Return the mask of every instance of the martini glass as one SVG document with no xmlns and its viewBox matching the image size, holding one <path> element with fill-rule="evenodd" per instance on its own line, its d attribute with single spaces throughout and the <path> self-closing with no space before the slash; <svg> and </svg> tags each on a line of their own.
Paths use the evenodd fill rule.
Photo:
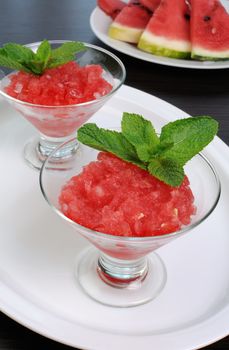
<svg viewBox="0 0 229 350">
<path fill-rule="evenodd" d="M 191 188 L 194 195 L 197 210 L 189 225 L 176 232 L 157 236 L 141 237 L 125 237 L 106 234 L 94 231 L 80 225 L 68 218 L 61 212 L 58 200 L 62 187 L 74 176 L 81 172 L 82 168 L 91 161 L 96 159 L 97 151 L 80 144 L 79 150 L 72 158 L 60 163 L 56 161 L 56 153 L 66 146 L 65 144 L 51 154 L 44 163 L 40 173 L 40 182 L 41 190 L 46 200 L 54 211 L 68 224 L 73 226 L 76 233 L 86 238 L 91 244 L 91 248 L 82 252 L 77 259 L 75 269 L 75 276 L 83 289 L 90 297 L 99 302 L 106 305 L 120 307 L 129 307 L 145 303 L 155 298 L 162 290 L 166 282 L 166 267 L 156 251 L 160 247 L 185 234 L 189 234 L 209 216 L 217 205 L 220 195 L 220 181 L 212 165 L 206 157 L 201 154 L 196 155 L 185 167 L 185 172 L 189 179 Z"/>
<path fill-rule="evenodd" d="M 87 50 L 77 53 L 75 60 L 80 66 L 99 64 L 103 69 L 103 78 L 109 82 L 112 86 L 112 91 L 103 96 L 87 102 L 70 105 L 56 106 L 40 105 L 24 102 L 9 95 L 4 91 L 5 87 L 9 84 L 9 75 L 3 76 L 2 72 L 0 75 L 0 95 L 8 102 L 27 120 L 31 123 L 38 133 L 37 136 L 27 142 L 24 149 L 24 157 L 28 164 L 34 168 L 40 169 L 44 161 L 55 148 L 67 141 L 72 139 L 71 143 L 66 143 L 65 147 L 61 147 L 57 153 L 55 153 L 55 157 L 59 159 L 69 157 L 76 152 L 78 145 L 76 138 L 74 138 L 77 129 L 84 123 L 108 101 L 121 86 L 125 79 L 126 74 L 124 65 L 114 54 L 102 48 L 89 44 L 85 44 Z M 67 41 L 62 40 L 49 41 L 53 50 Z M 30 48 L 35 52 L 39 46 L 40 42 L 25 45 Z"/>
</svg>

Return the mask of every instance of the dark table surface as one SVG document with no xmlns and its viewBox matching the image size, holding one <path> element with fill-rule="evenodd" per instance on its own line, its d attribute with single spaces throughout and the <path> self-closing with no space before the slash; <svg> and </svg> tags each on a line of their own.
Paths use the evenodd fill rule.
<svg viewBox="0 0 229 350">
<path fill-rule="evenodd" d="M 117 52 L 113 50 L 121 59 L 125 65 L 127 70 L 126 84 L 159 97 L 171 103 L 192 115 L 211 115 L 220 122 L 219 136 L 229 145 L 229 69 L 217 70 L 200 70 L 176 68 L 144 62 Z M 0 0 L 0 45 L 10 41 L 24 44 L 39 41 L 43 39 L 57 39 L 78 40 L 91 43 L 105 47 L 95 36 L 89 27 L 89 16 L 96 4 L 96 0 Z M 40 349 L 66 350 L 70 347 L 55 342 L 39 335 L 18 324 L 0 312 L 0 350 L 24 350 L 36 347 Z M 209 350 L 221 350 L 229 349 L 229 336 L 203 349 Z"/>
</svg>

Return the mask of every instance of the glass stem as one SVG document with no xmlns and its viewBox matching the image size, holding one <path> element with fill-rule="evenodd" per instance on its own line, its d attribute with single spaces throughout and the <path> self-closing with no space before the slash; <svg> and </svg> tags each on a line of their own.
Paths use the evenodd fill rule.
<svg viewBox="0 0 229 350">
<path fill-rule="evenodd" d="M 123 260 L 114 258 L 106 255 L 107 254 L 102 253 L 98 260 L 98 264 L 97 271 L 101 279 L 108 284 L 118 288 L 124 288 L 131 285 L 139 285 L 145 278 L 147 274 L 148 268 L 147 258 L 145 257 L 140 259 L 134 260 Z"/>
<path fill-rule="evenodd" d="M 59 146 L 64 142 L 66 142 L 66 138 L 60 139 L 43 137 L 41 136 L 38 143 L 37 147 L 37 151 L 39 158 L 43 161 Z M 67 147 L 62 147 L 60 151 L 56 152 L 55 153 L 55 158 L 58 159 L 64 159 L 68 158 L 76 151 L 78 147 L 78 143 L 76 137 L 72 142 L 68 142 L 66 146 Z"/>
</svg>

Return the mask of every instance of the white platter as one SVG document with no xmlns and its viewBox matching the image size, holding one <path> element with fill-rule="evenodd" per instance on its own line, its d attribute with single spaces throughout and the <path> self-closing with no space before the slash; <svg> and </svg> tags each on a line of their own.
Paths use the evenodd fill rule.
<svg viewBox="0 0 229 350">
<path fill-rule="evenodd" d="M 149 53 L 144 52 L 140 50 L 134 45 L 124 42 L 119 41 L 108 37 L 107 32 L 112 19 L 108 16 L 100 9 L 97 6 L 93 11 L 90 17 L 90 22 L 91 28 L 95 35 L 104 43 L 114 49 L 118 51 L 133 57 L 146 61 L 159 64 L 184 68 L 205 69 L 218 69 L 229 68 L 229 60 L 216 62 L 206 61 L 202 62 L 200 61 L 190 60 L 176 59 L 153 55 Z M 227 8 L 229 13 L 229 0 L 222 0 L 223 5 Z"/>
<path fill-rule="evenodd" d="M 125 309 L 106 307 L 97 303 L 84 294 L 74 279 L 74 261 L 83 249 L 88 247 L 88 243 L 80 237 L 55 214 L 42 197 L 38 182 L 38 172 L 31 169 L 24 163 L 22 156 L 23 143 L 34 134 L 33 128 L 20 116 L 1 100 L 0 106 L 1 174 L 0 191 L 1 195 L 0 210 L 0 310 L 15 320 L 38 333 L 65 344 L 84 349 L 97 350 L 138 349 L 151 350 L 188 350 L 200 348 L 221 338 L 228 334 L 229 314 L 229 246 L 228 223 L 229 201 L 229 166 L 228 162 L 229 148 L 217 137 L 207 148 L 205 153 L 213 163 L 218 171 L 222 182 L 222 194 L 217 208 L 208 219 L 189 234 L 159 249 L 158 253 L 167 267 L 168 278 L 167 283 L 161 294 L 154 301 L 141 306 Z M 152 120 L 157 128 L 168 121 L 187 116 L 187 114 L 162 100 L 124 85 L 120 90 L 91 120 L 105 127 L 119 127 L 122 111 L 139 113 Z"/>
</svg>

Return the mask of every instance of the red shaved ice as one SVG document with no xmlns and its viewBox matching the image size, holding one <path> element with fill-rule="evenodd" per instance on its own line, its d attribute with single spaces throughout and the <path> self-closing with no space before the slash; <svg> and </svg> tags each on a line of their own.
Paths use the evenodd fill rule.
<svg viewBox="0 0 229 350">
<path fill-rule="evenodd" d="M 188 225 L 196 210 L 194 203 L 194 197 L 190 188 L 188 178 L 185 176 L 183 183 L 178 187 L 172 187 L 162 182 L 151 175 L 147 171 L 143 170 L 132 164 L 124 161 L 106 152 L 100 152 L 96 161 L 92 162 L 83 168 L 83 171 L 69 180 L 62 189 L 59 198 L 60 207 L 62 212 L 69 218 L 77 223 L 90 229 L 104 233 L 120 236 L 139 237 L 161 235 L 179 230 L 184 225 Z"/>
<path fill-rule="evenodd" d="M 18 72 L 9 75 L 10 84 L 5 88 L 5 92 L 9 95 L 19 100 L 33 104 L 52 106 L 70 105 L 77 104 L 94 100 L 107 94 L 112 90 L 112 85 L 102 77 L 104 72 L 100 65 L 88 65 L 84 67 L 79 66 L 76 62 L 72 61 L 58 67 L 47 70 L 40 76 L 24 72 Z"/>
</svg>

